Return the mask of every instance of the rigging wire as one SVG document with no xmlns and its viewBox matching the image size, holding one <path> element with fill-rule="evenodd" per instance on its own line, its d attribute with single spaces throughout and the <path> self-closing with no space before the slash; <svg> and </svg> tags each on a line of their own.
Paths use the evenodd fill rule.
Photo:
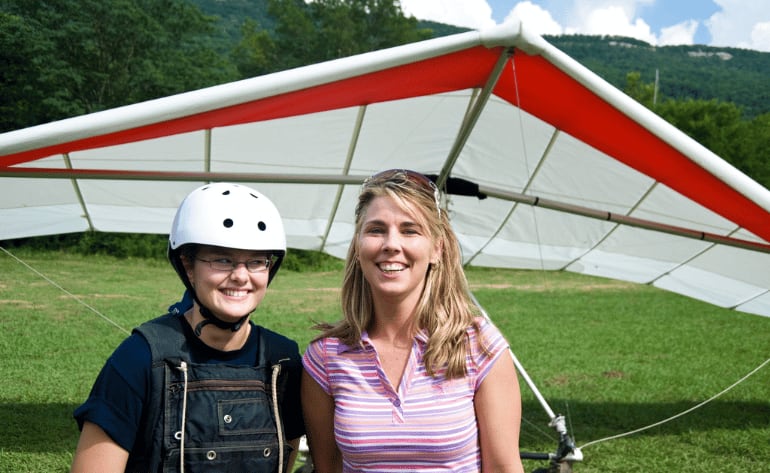
<svg viewBox="0 0 770 473">
<path fill-rule="evenodd" d="M 84 301 L 74 294 L 70 292 L 60 285 L 7 250 L 4 247 L 0 246 L 0 250 L 16 261 L 21 264 L 40 277 L 73 299 L 77 302 L 90 310 L 97 315 L 123 332 L 130 335 L 131 332 L 114 321 L 89 304 Z"/>
<path fill-rule="evenodd" d="M 543 438 L 552 439 L 551 431 L 542 428 L 540 422 L 536 423 L 529 419 L 529 418 L 522 414 L 521 418 L 522 422 L 527 424 L 530 428 L 538 433 Z M 528 435 L 533 438 L 539 438 L 532 433 L 528 432 L 526 434 L 523 431 L 519 434 L 524 435 Z"/>
<path fill-rule="evenodd" d="M 632 435 L 661 425 L 674 420 L 698 409 L 706 405 L 739 385 L 756 373 L 770 362 L 770 357 L 762 363 L 737 381 L 720 392 L 706 400 L 688 409 L 668 418 L 641 428 L 636 429 L 628 432 L 607 437 L 588 442 L 579 447 L 580 449 L 606 441 Z"/>
<path fill-rule="evenodd" d="M 518 117 L 518 124 L 522 155 L 527 174 L 527 182 L 521 192 L 527 192 L 541 166 L 545 156 L 539 156 L 533 170 L 530 166 L 530 155 L 528 151 L 526 136 L 524 127 L 525 117 L 523 113 L 516 63 L 516 55 L 515 50 L 510 59 L 512 77 L 513 77 L 516 105 L 515 109 Z M 550 418 L 549 426 L 555 429 L 559 437 L 556 455 L 565 454 L 573 459 L 567 461 L 569 465 L 573 461 L 579 461 L 583 459 L 580 449 L 575 447 L 571 422 L 568 430 L 565 423 L 565 418 L 562 414 L 556 415 L 543 397 L 542 404 Z M 538 255 L 539 270 L 543 287 L 548 293 L 553 289 L 550 283 L 550 279 L 546 277 L 546 271 L 543 245 L 536 207 L 531 207 L 532 219 Z M 542 396 L 535 387 L 532 392 L 538 397 Z M 517 359 L 514 354 L 514 362 Z M 572 471 L 570 467 L 568 471 Z"/>
<path fill-rule="evenodd" d="M 522 110 L 520 92 L 517 72 L 516 67 L 516 52 L 511 55 L 510 62 L 516 100 L 516 112 L 518 116 L 518 124 L 522 155 L 524 159 L 524 163 L 527 174 L 527 182 L 524 191 L 528 188 L 533 178 L 533 171 L 530 167 L 530 156 L 528 152 L 527 143 L 524 127 L 525 118 Z M 542 242 L 537 217 L 537 209 L 532 206 L 532 214 L 535 237 L 537 243 L 538 255 L 541 273 L 543 276 L 543 281 L 547 288 L 547 279 L 545 276 L 545 268 Z M 535 170 L 539 169 L 539 164 L 535 166 Z M 520 204 L 513 204 L 516 206 Z"/>
</svg>

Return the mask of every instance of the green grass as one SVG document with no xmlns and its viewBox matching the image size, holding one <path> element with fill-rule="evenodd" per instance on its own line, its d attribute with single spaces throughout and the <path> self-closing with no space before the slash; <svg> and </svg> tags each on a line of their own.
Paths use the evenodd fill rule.
<svg viewBox="0 0 770 473">
<path fill-rule="evenodd" d="M 510 341 L 514 351 L 555 412 L 565 414 L 578 446 L 656 423 L 692 407 L 724 389 L 770 357 L 770 319 L 726 310 L 649 287 L 564 273 L 472 269 L 467 272 L 477 298 Z M 181 295 L 181 285 L 166 261 L 82 255 L 15 249 L 15 255 L 57 284 L 53 284 L 6 254 L 0 254 L 0 472 L 67 472 L 79 433 L 70 414 L 85 398 L 104 361 L 132 327 L 161 313 Z M 696 471 L 745 472 L 766 471 L 770 450 L 770 367 L 765 367 L 733 390 L 688 415 L 633 435 L 589 445 L 583 451 L 584 461 L 573 466 L 576 472 L 685 472 Z M 255 316 L 255 321 L 292 337 L 304 347 L 315 333 L 310 328 L 315 321 L 337 319 L 341 270 L 336 268 L 323 272 L 280 272 Z M 534 395 L 523 385 L 524 419 L 521 450 L 549 452 L 556 447 L 556 436 Z M 527 471 L 546 465 L 540 462 L 525 461 Z"/>
</svg>

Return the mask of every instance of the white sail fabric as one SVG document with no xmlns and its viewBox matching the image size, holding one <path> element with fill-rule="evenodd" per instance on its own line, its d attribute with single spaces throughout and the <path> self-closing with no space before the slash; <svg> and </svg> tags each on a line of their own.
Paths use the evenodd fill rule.
<svg viewBox="0 0 770 473">
<path fill-rule="evenodd" d="M 361 181 L 371 173 L 390 168 L 407 168 L 438 176 L 439 185 L 458 177 L 478 186 L 480 196 L 449 194 L 447 204 L 467 265 L 571 271 L 655 286 L 740 311 L 770 316 L 770 192 L 525 28 L 518 22 L 479 32 L 470 32 L 327 62 L 2 134 L 0 138 L 0 240 L 80 231 L 168 233 L 176 207 L 190 190 L 208 181 L 237 181 L 252 185 L 272 199 L 283 214 L 289 248 L 320 250 L 343 258 L 352 233 L 353 206 Z"/>
</svg>

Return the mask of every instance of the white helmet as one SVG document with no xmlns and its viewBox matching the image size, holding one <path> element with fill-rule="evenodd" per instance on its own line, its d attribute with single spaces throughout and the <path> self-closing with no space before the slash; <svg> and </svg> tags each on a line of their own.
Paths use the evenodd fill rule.
<svg viewBox="0 0 770 473">
<path fill-rule="evenodd" d="M 275 263 L 270 267 L 269 280 L 274 277 L 286 252 L 286 238 L 281 218 L 277 209 L 269 199 L 257 191 L 244 185 L 229 183 L 212 183 L 200 187 L 194 190 L 186 197 L 177 210 L 169 236 L 169 259 L 186 286 L 190 289 L 186 273 L 179 257 L 179 248 L 186 244 L 198 244 L 249 250 L 268 251 L 276 257 Z"/>
</svg>

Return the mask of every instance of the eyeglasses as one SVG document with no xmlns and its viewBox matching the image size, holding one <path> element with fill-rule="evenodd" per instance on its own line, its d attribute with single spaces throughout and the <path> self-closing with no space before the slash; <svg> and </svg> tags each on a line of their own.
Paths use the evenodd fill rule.
<svg viewBox="0 0 770 473">
<path fill-rule="evenodd" d="M 268 257 L 262 257 L 244 261 L 234 261 L 228 258 L 220 258 L 209 260 L 199 258 L 195 258 L 199 261 L 208 263 L 211 268 L 216 271 L 227 272 L 235 271 L 242 263 L 249 273 L 257 273 L 267 271 L 274 262 L 274 258 L 270 256 Z"/>
<path fill-rule="evenodd" d="M 364 188 L 375 185 L 376 183 L 386 181 L 401 181 L 404 183 L 412 183 L 417 188 L 432 194 L 438 213 L 439 217 L 441 216 L 440 195 L 440 191 L 434 182 L 425 175 L 418 172 L 406 169 L 391 169 L 382 171 L 367 178 L 363 184 Z"/>
</svg>

